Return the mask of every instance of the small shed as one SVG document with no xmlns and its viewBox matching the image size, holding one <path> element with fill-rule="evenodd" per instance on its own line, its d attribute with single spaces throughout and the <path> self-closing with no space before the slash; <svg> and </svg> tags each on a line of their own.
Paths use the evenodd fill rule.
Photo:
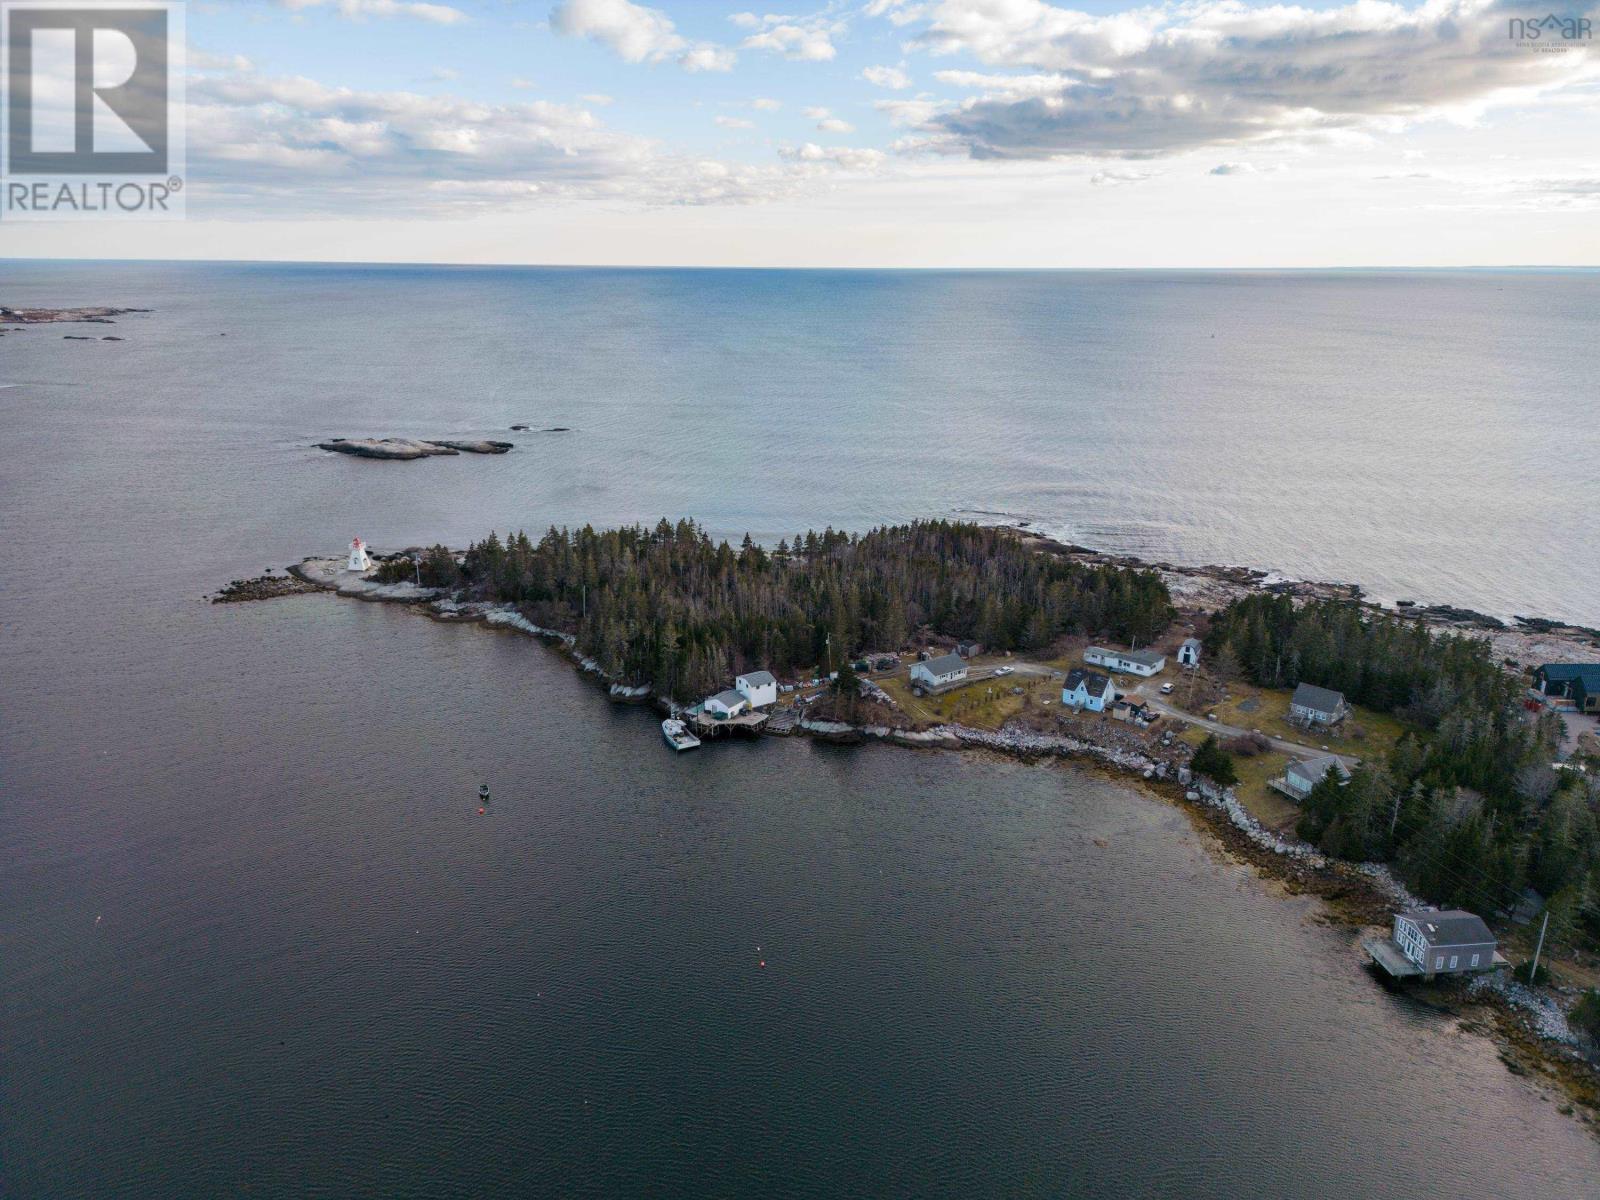
<svg viewBox="0 0 1600 1200">
<path fill-rule="evenodd" d="M 719 693 L 707 699 L 703 705 L 705 714 L 717 719 L 725 719 L 737 716 L 749 707 L 749 702 L 740 692 L 731 689 Z"/>
<path fill-rule="evenodd" d="M 1192 668 L 1198 666 L 1202 645 L 1199 639 L 1190 636 L 1181 644 L 1177 653 L 1177 661 L 1179 665 Z"/>
</svg>

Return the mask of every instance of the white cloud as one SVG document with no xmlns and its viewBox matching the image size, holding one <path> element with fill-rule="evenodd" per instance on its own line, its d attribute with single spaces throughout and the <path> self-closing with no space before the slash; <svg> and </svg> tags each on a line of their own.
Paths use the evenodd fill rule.
<svg viewBox="0 0 1600 1200">
<path fill-rule="evenodd" d="M 686 71 L 695 72 L 703 71 L 716 72 L 731 71 L 738 58 L 734 50 L 708 43 L 704 43 L 695 46 L 688 51 L 677 61 Z"/>
<path fill-rule="evenodd" d="M 752 107 L 757 110 L 764 111 L 776 111 L 782 107 L 781 101 L 771 98 L 763 97 L 759 97 L 754 99 L 750 102 Z"/>
<path fill-rule="evenodd" d="M 816 120 L 826 119 L 832 114 L 828 108 L 820 106 L 809 106 L 802 109 L 802 114 L 809 119 Z"/>
<path fill-rule="evenodd" d="M 516 90 L 532 90 L 535 86 L 533 81 L 523 77 L 516 77 L 510 80 L 510 86 Z"/>
<path fill-rule="evenodd" d="M 192 70 L 210 70 L 247 71 L 253 68 L 252 60 L 242 55 L 216 54 L 190 46 L 186 53 L 186 66 Z"/>
<path fill-rule="evenodd" d="M 843 33 L 845 25 L 824 13 L 801 17 L 770 14 L 758 17 L 754 13 L 740 12 L 729 17 L 734 24 L 754 31 L 740 43 L 742 48 L 777 53 L 790 60 L 816 62 L 831 61 L 838 53 L 831 39 Z"/>
<path fill-rule="evenodd" d="M 885 157 L 880 152 L 842 148 L 782 155 L 779 163 L 758 166 L 692 158 L 667 151 L 653 140 L 607 128 L 588 108 L 542 101 L 489 104 L 457 97 L 405 92 L 369 92 L 328 86 L 307 78 L 240 73 L 195 79 L 189 83 L 189 157 L 214 209 L 238 217 L 305 217 L 378 213 L 394 217 L 578 200 L 656 206 L 757 203 L 798 195 L 835 172 L 873 167 Z M 740 118 L 723 118 L 717 124 L 741 129 Z"/>
<path fill-rule="evenodd" d="M 940 81 L 978 91 L 952 110 L 931 118 L 929 130 L 978 158 L 1046 158 L 1072 155 L 1137 158 L 1278 139 L 1339 136 L 1435 117 L 1469 118 L 1484 107 L 1600 75 L 1600 55 L 1531 53 L 1506 38 L 1504 0 L 1429 0 L 1416 9 L 1381 0 L 1355 0 L 1342 8 L 1248 7 L 1237 0 L 1195 0 L 1096 16 L 1036 0 L 945 0 L 923 6 L 885 6 L 923 24 L 910 43 L 937 55 L 963 53 L 991 67 L 1031 71 L 1024 75 L 939 72 Z"/>
<path fill-rule="evenodd" d="M 1224 162 L 1210 169 L 1209 174 L 1217 176 L 1243 175 L 1259 173 L 1253 164 L 1246 162 Z"/>
<path fill-rule="evenodd" d="M 816 128 L 820 131 L 829 133 L 844 134 L 854 132 L 854 126 L 840 118 L 828 117 L 818 122 Z"/>
<path fill-rule="evenodd" d="M 780 150 L 780 156 L 790 161 L 805 163 L 831 163 L 849 170 L 868 170 L 876 168 L 882 164 L 886 156 L 880 151 L 873 149 L 842 147 L 825 147 L 809 142 L 797 147 L 787 147 Z"/>
<path fill-rule="evenodd" d="M 1099 170 L 1089 178 L 1090 184 L 1097 187 L 1112 186 L 1121 186 L 1143 182 L 1158 176 L 1161 172 L 1155 172 L 1120 169 Z"/>
<path fill-rule="evenodd" d="M 468 18 L 461 10 L 443 4 L 414 2 L 403 0 L 280 0 L 282 6 L 294 11 L 331 5 L 343 16 L 350 19 L 370 17 L 388 18 L 409 17 L 437 24 L 452 24 L 464 21 Z"/>
<path fill-rule="evenodd" d="M 936 99 L 926 93 L 913 98 L 888 98 L 875 101 L 874 108 L 885 114 L 890 123 L 899 127 L 925 127 L 935 115 L 950 108 L 954 102 Z"/>
<path fill-rule="evenodd" d="M 551 27 L 559 34 L 584 37 L 611 50 L 628 63 L 657 62 L 671 58 L 689 72 L 730 70 L 737 58 L 733 50 L 710 43 L 692 44 L 678 33 L 671 18 L 660 10 L 633 3 L 629 0 L 563 0 L 550 12 Z"/>
<path fill-rule="evenodd" d="M 731 129 L 755 129 L 755 123 L 748 119 L 724 115 L 718 115 L 713 118 L 714 123 L 721 127 Z"/>
<path fill-rule="evenodd" d="M 616 101 L 611 95 L 602 93 L 587 93 L 578 97 L 586 103 L 598 107 L 608 107 Z"/>
<path fill-rule="evenodd" d="M 865 68 L 860 74 L 863 79 L 877 86 L 892 90 L 901 90 L 910 88 L 912 84 L 911 78 L 902 68 L 878 65 Z"/>
</svg>

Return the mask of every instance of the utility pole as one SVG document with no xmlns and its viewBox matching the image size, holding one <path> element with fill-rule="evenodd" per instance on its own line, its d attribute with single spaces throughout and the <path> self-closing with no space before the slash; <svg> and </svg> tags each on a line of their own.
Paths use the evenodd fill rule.
<svg viewBox="0 0 1600 1200">
<path fill-rule="evenodd" d="M 1548 907 L 1545 913 L 1535 954 L 1529 974 L 1529 982 L 1531 986 L 1536 980 L 1537 969 L 1539 960 L 1542 953 L 1542 947 L 1549 918 Z"/>
</svg>

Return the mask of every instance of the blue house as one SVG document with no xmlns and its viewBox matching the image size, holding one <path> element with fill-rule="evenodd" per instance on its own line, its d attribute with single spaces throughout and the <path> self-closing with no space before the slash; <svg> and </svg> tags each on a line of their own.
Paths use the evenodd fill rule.
<svg viewBox="0 0 1600 1200">
<path fill-rule="evenodd" d="M 1075 668 L 1067 675 L 1063 689 L 1062 702 L 1064 706 L 1096 712 L 1102 712 L 1115 701 L 1115 692 L 1109 677 L 1101 673 Z"/>
</svg>

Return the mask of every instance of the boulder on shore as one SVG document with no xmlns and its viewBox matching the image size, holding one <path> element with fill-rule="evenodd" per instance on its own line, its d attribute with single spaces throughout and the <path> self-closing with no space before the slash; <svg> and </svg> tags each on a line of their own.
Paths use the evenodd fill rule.
<svg viewBox="0 0 1600 1200">
<path fill-rule="evenodd" d="M 316 444 L 320 449 L 359 457 L 390 460 L 412 460 L 431 456 L 456 455 L 463 452 L 478 454 L 504 454 L 514 447 L 512 443 L 486 440 L 427 440 L 403 438 L 365 439 L 341 439 Z"/>
</svg>

